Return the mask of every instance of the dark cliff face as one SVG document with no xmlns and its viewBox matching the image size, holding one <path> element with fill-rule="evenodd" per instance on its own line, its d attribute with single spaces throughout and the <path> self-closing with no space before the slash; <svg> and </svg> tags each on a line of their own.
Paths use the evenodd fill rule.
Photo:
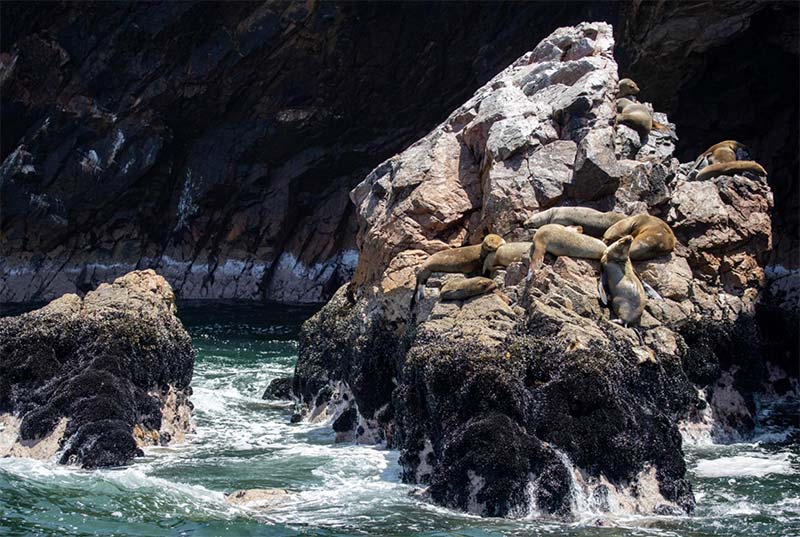
<svg viewBox="0 0 800 537">
<path fill-rule="evenodd" d="M 355 224 L 348 192 L 370 169 L 425 134 L 479 86 L 557 27 L 595 18 L 617 23 L 618 47 L 649 99 L 676 118 L 684 154 L 692 154 L 721 139 L 740 137 L 766 166 L 779 199 L 777 235 L 790 237 L 786 251 L 796 244 L 797 151 L 797 84 L 796 5 L 764 5 L 726 13 L 709 4 L 638 9 L 635 4 L 342 4 L 302 3 L 2 5 L 2 222 L 1 301 L 47 299 L 68 291 L 85 291 L 134 267 L 153 267 L 167 278 L 181 298 L 226 297 L 320 302 L 351 276 L 355 263 Z M 704 47 L 686 61 L 686 44 L 696 42 L 698 21 L 714 21 L 725 29 L 704 37 Z M 672 20 L 684 21 L 669 39 L 660 38 L 659 30 Z M 766 70 L 783 74 L 759 78 L 757 85 L 736 80 Z"/>
</svg>

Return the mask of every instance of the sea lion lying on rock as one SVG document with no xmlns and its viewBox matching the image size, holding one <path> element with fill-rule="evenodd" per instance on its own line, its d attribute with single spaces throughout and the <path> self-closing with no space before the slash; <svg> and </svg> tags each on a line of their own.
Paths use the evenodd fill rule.
<svg viewBox="0 0 800 537">
<path fill-rule="evenodd" d="M 458 278 L 449 280 L 442 286 L 440 296 L 442 300 L 465 300 L 471 297 L 487 293 L 497 288 L 496 282 L 488 278 L 479 276 L 465 279 Z"/>
<path fill-rule="evenodd" d="M 766 170 L 761 165 L 754 161 L 736 161 L 732 162 L 726 162 L 708 165 L 701 169 L 694 179 L 700 181 L 713 178 L 722 175 L 732 175 L 738 173 L 742 173 L 749 172 L 763 177 L 767 175 Z"/>
<path fill-rule="evenodd" d="M 605 305 L 610 305 L 619 322 L 625 326 L 639 323 L 646 303 L 646 295 L 642 283 L 634 271 L 629 253 L 635 239 L 630 235 L 626 235 L 613 243 L 605 250 L 601 257 L 602 273 L 598 288 L 599 300 Z"/>
<path fill-rule="evenodd" d="M 651 111 L 647 106 L 636 101 L 632 97 L 639 93 L 639 89 L 635 82 L 628 78 L 619 81 L 616 104 L 617 112 L 615 123 L 625 125 L 632 128 L 642 137 L 647 136 L 652 129 L 663 129 L 664 126 L 654 121 Z"/>
<path fill-rule="evenodd" d="M 585 207 L 554 207 L 538 213 L 534 215 L 525 222 L 524 227 L 537 229 L 547 224 L 559 224 L 565 226 L 582 226 L 582 232 L 595 237 L 601 237 L 608 228 L 625 217 L 624 214 L 613 212 L 604 212 Z"/>
<path fill-rule="evenodd" d="M 753 160 L 749 160 L 750 154 L 746 146 L 735 140 L 725 140 L 710 147 L 697 158 L 692 169 L 695 173 L 694 180 L 701 180 L 710 179 L 722 175 L 728 175 L 747 172 L 766 177 L 767 173 L 762 166 Z"/>
<path fill-rule="evenodd" d="M 557 224 L 548 224 L 539 228 L 534 235 L 528 278 L 532 275 L 533 271 L 541 267 L 546 252 L 558 256 L 566 256 L 593 259 L 600 259 L 606 249 L 606 245 L 598 239 L 580 233 L 577 227 L 569 227 Z"/>
<path fill-rule="evenodd" d="M 417 286 L 424 285 L 433 272 L 472 274 L 477 274 L 482 270 L 484 261 L 487 256 L 498 249 L 501 245 L 505 244 L 505 240 L 494 234 L 489 234 L 483 240 L 481 244 L 454 248 L 434 253 L 423 263 L 417 274 Z"/>
<path fill-rule="evenodd" d="M 745 145 L 735 140 L 726 140 L 713 145 L 709 148 L 698 157 L 695 162 L 696 166 L 702 164 L 703 166 L 726 162 L 731 162 L 739 160 L 749 160 L 749 151 Z"/>
<path fill-rule="evenodd" d="M 634 260 L 641 260 L 650 259 L 670 252 L 675 248 L 676 239 L 671 229 L 663 220 L 648 214 L 640 214 L 624 218 L 606 230 L 603 236 L 603 240 L 606 244 L 610 244 L 625 236 L 629 235 L 633 237 L 633 243 L 630 248 L 630 258 Z"/>
<path fill-rule="evenodd" d="M 533 242 L 512 242 L 501 245 L 495 252 L 488 254 L 484 262 L 482 274 L 491 274 L 500 268 L 504 268 L 515 262 L 529 259 Z"/>
</svg>

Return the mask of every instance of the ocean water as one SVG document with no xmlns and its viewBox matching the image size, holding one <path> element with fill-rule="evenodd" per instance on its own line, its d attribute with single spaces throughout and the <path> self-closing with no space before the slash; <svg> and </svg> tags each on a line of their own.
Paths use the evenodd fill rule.
<svg viewBox="0 0 800 537">
<path fill-rule="evenodd" d="M 618 516 L 588 511 L 569 521 L 531 516 L 516 520 L 484 519 L 437 507 L 408 494 L 414 488 L 399 481 L 398 452 L 375 447 L 334 444 L 331 429 L 322 425 L 289 424 L 290 404 L 261 400 L 262 392 L 271 379 L 292 374 L 297 352 L 296 332 L 310 310 L 275 306 L 232 306 L 212 303 L 181 307 L 181 315 L 194 340 L 198 354 L 193 382 L 196 431 L 187 444 L 146 450 L 146 456 L 123 468 L 89 471 L 22 459 L 0 459 L 0 535 L 238 536 L 349 535 L 426 536 L 575 535 L 606 536 L 713 536 L 800 535 L 800 448 L 775 417 L 797 409 L 762 408 L 766 424 L 752 442 L 729 445 L 690 446 L 686 448 L 691 477 L 698 502 L 695 517 L 654 517 Z M 289 501 L 266 513 L 228 505 L 223 496 L 235 489 L 281 487 L 294 493 Z"/>
</svg>

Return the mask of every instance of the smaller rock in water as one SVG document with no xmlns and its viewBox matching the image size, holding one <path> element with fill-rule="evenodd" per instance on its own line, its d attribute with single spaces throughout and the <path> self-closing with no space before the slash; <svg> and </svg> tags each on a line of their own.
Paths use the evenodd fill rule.
<svg viewBox="0 0 800 537">
<path fill-rule="evenodd" d="M 234 505 L 268 509 L 277 505 L 290 499 L 292 494 L 285 489 L 269 488 L 263 489 L 251 489 L 237 490 L 226 496 L 226 500 L 229 504 Z"/>
<path fill-rule="evenodd" d="M 262 399 L 283 400 L 291 400 L 293 393 L 292 394 L 293 377 L 281 377 L 272 380 L 269 384 L 262 396 Z"/>
<path fill-rule="evenodd" d="M 189 395 L 194 359 L 191 340 L 176 316 L 175 296 L 166 281 L 151 270 L 131 272 L 109 284 L 102 284 L 83 299 L 70 293 L 33 312 L 0 320 L 0 422 L 7 426 L 0 440 L 0 455 L 22 456 L 48 460 L 56 457 L 60 463 L 80 465 L 87 468 L 123 465 L 142 453 L 140 447 L 182 440 L 191 427 Z"/>
</svg>

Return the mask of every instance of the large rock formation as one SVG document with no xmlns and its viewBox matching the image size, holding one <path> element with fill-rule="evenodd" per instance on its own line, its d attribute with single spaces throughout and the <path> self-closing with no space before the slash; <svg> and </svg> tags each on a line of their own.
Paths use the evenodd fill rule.
<svg viewBox="0 0 800 537">
<path fill-rule="evenodd" d="M 587 506 L 601 510 L 642 513 L 691 512 L 695 502 L 685 474 L 681 435 L 712 437 L 752 429 L 757 391 L 784 392 L 796 386 L 796 363 L 763 349 L 756 314 L 771 238 L 772 195 L 764 177 L 724 176 L 700 183 L 689 179 L 690 162 L 682 166 L 675 157 L 676 129 L 662 113 L 654 116 L 663 127 L 643 139 L 627 126 L 615 126 L 614 96 L 619 75 L 611 26 L 600 22 L 559 29 L 483 86 L 428 135 L 373 170 L 351 194 L 359 220 L 359 263 L 353 279 L 303 328 L 293 389 L 312 419 L 328 418 L 341 440 L 381 441 L 400 449 L 405 481 L 429 485 L 425 492 L 438 503 L 483 515 L 511 516 L 534 512 L 564 515 Z M 500 292 L 451 303 L 440 300 L 438 287 L 455 275 L 433 276 L 415 300 L 416 269 L 434 251 L 478 242 L 490 231 L 510 240 L 531 240 L 523 222 L 543 209 L 574 205 L 659 216 L 671 225 L 680 243 L 670 255 L 634 264 L 637 271 L 663 298 L 649 301 L 638 332 L 616 325 L 596 297 L 599 262 L 559 257 L 529 276 L 525 263 L 515 263 L 495 276 Z M 651 88 L 641 84 L 644 101 Z"/>
<path fill-rule="evenodd" d="M 590 20 L 616 21 L 622 71 L 648 86 L 651 100 L 683 126 L 678 155 L 686 161 L 715 141 L 734 137 L 748 144 L 769 171 L 777 196 L 775 274 L 786 288 L 797 287 L 798 247 L 797 106 L 789 96 L 798 94 L 797 3 L 756 2 L 631 2 L 467 3 L 456 4 L 311 2 L 275 3 L 46 4 L 5 2 L 0 20 L 1 147 L 0 152 L 0 301 L 50 300 L 67 292 L 81 293 L 136 268 L 156 268 L 182 298 L 237 298 L 321 302 L 351 276 L 356 263 L 354 212 L 346 194 L 376 165 L 420 138 L 492 76 L 559 26 Z M 553 158 L 569 157 L 566 145 Z"/>
<path fill-rule="evenodd" d="M 151 270 L 131 272 L 109 284 L 103 284 L 82 299 L 73 294 L 66 295 L 33 312 L 0 320 L 0 456 L 24 456 L 46 459 L 54 457 L 62 464 L 77 464 L 89 468 L 127 464 L 146 445 L 164 445 L 172 441 L 182 441 L 190 428 L 189 384 L 192 376 L 194 356 L 190 338 L 175 315 L 175 296 L 166 281 Z"/>
</svg>

